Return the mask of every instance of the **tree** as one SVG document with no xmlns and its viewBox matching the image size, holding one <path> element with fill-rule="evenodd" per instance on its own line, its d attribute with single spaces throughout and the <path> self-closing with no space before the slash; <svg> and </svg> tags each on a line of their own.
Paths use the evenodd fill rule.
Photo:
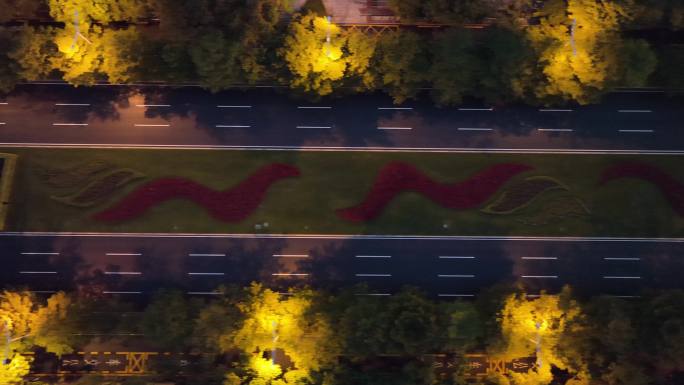
<svg viewBox="0 0 684 385">
<path fill-rule="evenodd" d="M 30 19 L 35 17 L 38 10 L 42 3 L 40 0 L 0 0 L 0 7 L 3 11 L 0 15 L 0 23 L 4 23 L 14 19 Z"/>
<path fill-rule="evenodd" d="M 433 97 L 439 105 L 455 105 L 461 103 L 463 96 L 471 93 L 476 88 L 478 73 L 481 68 L 481 63 L 475 52 L 476 47 L 471 32 L 453 29 L 441 34 L 435 39 L 432 45 L 432 51 L 433 61 L 430 73 L 432 79 Z"/>
<path fill-rule="evenodd" d="M 401 104 L 406 100 L 415 97 L 428 78 L 429 64 L 423 39 L 416 33 L 403 30 L 398 30 L 382 34 L 379 38 L 372 67 L 376 73 L 375 77 L 379 87 L 384 87 L 392 98 L 395 104 Z"/>
<path fill-rule="evenodd" d="M 668 28 L 674 30 L 678 30 L 684 28 L 684 4 L 679 0 L 641 0 L 637 1 L 629 0 L 620 0 L 621 5 L 626 8 L 631 17 L 631 25 L 635 28 Z"/>
<path fill-rule="evenodd" d="M 485 17 L 492 14 L 493 10 L 488 2 L 479 0 L 461 0 L 457 1 L 449 0 L 390 0 L 389 5 L 392 10 L 405 22 L 413 23 L 423 21 L 434 22 L 453 25 L 455 24 L 472 23 L 480 22 Z"/>
<path fill-rule="evenodd" d="M 12 90 L 14 87 L 20 80 L 19 74 L 20 66 L 14 59 L 10 57 L 10 54 L 16 50 L 19 44 L 19 40 L 17 35 L 6 29 L 0 29 L 0 93 L 6 93 Z"/>
<path fill-rule="evenodd" d="M 95 22 L 100 23 L 108 23 L 118 21 L 134 21 L 138 18 L 146 15 L 146 6 L 147 0 L 120 0 L 116 1 L 106 0 L 48 0 L 51 16 L 58 21 L 66 23 L 74 23 L 75 19 L 79 21 L 79 25 L 87 30 L 91 24 Z"/>
<path fill-rule="evenodd" d="M 322 96 L 332 93 L 335 87 L 341 85 L 344 79 L 356 76 L 363 78 L 369 65 L 375 45 L 373 40 L 358 34 L 342 33 L 339 27 L 323 18 L 308 14 L 300 17 L 291 23 L 289 32 L 285 39 L 283 47 L 279 50 L 280 54 L 284 59 L 291 74 L 290 87 L 299 89 Z"/>
<path fill-rule="evenodd" d="M 209 30 L 200 37 L 196 43 L 190 47 L 190 53 L 198 75 L 200 80 L 200 84 L 213 92 L 219 91 L 237 83 L 242 79 L 241 68 L 239 63 L 239 59 L 243 53 L 240 42 L 226 38 L 220 30 Z"/>
<path fill-rule="evenodd" d="M 19 384 L 23 383 L 24 377 L 30 372 L 30 367 L 31 359 L 13 351 L 12 354 L 7 358 L 8 362 L 0 364 L 0 383 L 8 385 L 15 384 Z"/>
<path fill-rule="evenodd" d="M 189 345 L 189 340 L 194 330 L 194 323 L 196 315 L 196 307 L 188 301 L 184 293 L 174 290 L 159 290 L 154 296 L 151 302 L 145 309 L 141 324 L 141 329 L 144 335 L 164 349 L 169 349 L 180 350 Z"/>
<path fill-rule="evenodd" d="M 8 53 L 9 57 L 19 64 L 20 68 L 19 72 L 19 76 L 24 79 L 31 80 L 38 80 L 42 79 L 50 73 L 52 69 L 51 60 L 57 53 L 57 47 L 54 42 L 56 31 L 51 28 L 36 28 L 26 27 L 22 29 L 19 39 L 19 42 L 14 51 Z"/>
<path fill-rule="evenodd" d="M 644 40 L 626 39 L 622 41 L 619 52 L 619 59 L 621 73 L 619 82 L 621 86 L 628 87 L 641 87 L 647 85 L 649 78 L 656 68 L 658 60 L 655 54 L 648 43 Z"/>
</svg>

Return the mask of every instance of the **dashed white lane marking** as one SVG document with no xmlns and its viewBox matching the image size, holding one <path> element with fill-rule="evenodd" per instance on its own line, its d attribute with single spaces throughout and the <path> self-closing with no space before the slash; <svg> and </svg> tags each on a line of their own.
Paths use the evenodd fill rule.
<svg viewBox="0 0 684 385">
<path fill-rule="evenodd" d="M 143 274 L 141 272 L 125 271 L 105 271 L 104 274 L 107 275 L 139 275 Z"/>
<path fill-rule="evenodd" d="M 438 256 L 439 259 L 474 259 L 477 257 L 473 256 Z"/>
<path fill-rule="evenodd" d="M 299 129 L 329 129 L 333 127 L 329 126 L 301 126 L 299 125 L 295 127 Z"/>
<path fill-rule="evenodd" d="M 521 257 L 521 259 L 526 260 L 556 260 L 559 258 L 555 257 Z"/>
<path fill-rule="evenodd" d="M 10 103 L 4 102 L 0 102 L 0 105 L 7 105 Z"/>
<path fill-rule="evenodd" d="M 301 109 L 332 109 L 332 107 L 330 106 L 299 106 L 296 108 Z"/>
<path fill-rule="evenodd" d="M 493 111 L 493 108 L 458 108 L 459 111 Z"/>
<path fill-rule="evenodd" d="M 575 110 L 571 109 L 539 109 L 539 112 L 572 112 Z"/>
<path fill-rule="evenodd" d="M 457 127 L 458 131 L 493 131 L 493 129 L 491 128 L 481 128 L 463 127 Z"/>
<path fill-rule="evenodd" d="M 53 105 L 58 106 L 89 106 L 92 104 L 80 103 L 56 103 Z"/>
<path fill-rule="evenodd" d="M 134 106 L 139 107 L 171 107 L 171 105 L 165 104 L 137 104 Z"/>
<path fill-rule="evenodd" d="M 474 278 L 475 276 L 476 275 L 466 274 L 438 274 L 437 277 L 440 278 Z"/>
<path fill-rule="evenodd" d="M 109 253 L 105 253 L 105 255 L 110 256 L 140 256 L 143 254 L 139 253 L 118 253 L 113 252 Z"/>
<path fill-rule="evenodd" d="M 607 260 L 613 260 L 630 261 L 637 261 L 641 260 L 641 258 L 635 257 L 605 257 L 602 259 Z"/>
<path fill-rule="evenodd" d="M 357 277 L 390 277 L 393 275 L 391 274 L 385 274 L 367 273 L 358 273 L 354 275 Z"/>
<path fill-rule="evenodd" d="M 382 130 L 411 130 L 414 128 L 410 127 L 377 127 L 377 129 Z"/>
<path fill-rule="evenodd" d="M 224 276 L 225 274 L 226 273 L 214 272 L 188 272 L 187 275 L 194 276 Z"/>
<path fill-rule="evenodd" d="M 411 107 L 379 107 L 376 109 L 381 110 L 413 110 L 413 108 Z"/>
<path fill-rule="evenodd" d="M 384 259 L 392 258 L 392 256 L 386 255 L 356 255 L 355 258 L 386 258 Z"/>
<path fill-rule="evenodd" d="M 391 294 L 389 293 L 357 293 L 356 296 L 391 296 Z"/>
<path fill-rule="evenodd" d="M 189 253 L 188 256 L 193 257 L 225 257 L 226 255 L 227 254 L 219 253 Z"/>
<path fill-rule="evenodd" d="M 273 254 L 273 257 L 278 258 L 307 258 L 310 256 L 306 254 Z"/>
<path fill-rule="evenodd" d="M 437 294 L 438 297 L 473 297 L 476 295 L 472 294 Z"/>
<path fill-rule="evenodd" d="M 309 276 L 309 273 L 272 273 L 272 276 L 293 276 L 298 277 Z"/>
<path fill-rule="evenodd" d="M 134 124 L 135 127 L 168 127 L 171 125 L 169 124 Z"/>
<path fill-rule="evenodd" d="M 221 292 L 210 292 L 192 291 L 188 291 L 187 294 L 192 295 L 219 295 L 224 294 Z"/>
<path fill-rule="evenodd" d="M 220 108 L 252 108 L 252 106 L 250 105 L 218 105 L 215 107 Z"/>
<path fill-rule="evenodd" d="M 641 277 L 639 276 L 603 276 L 604 279 L 641 279 Z"/>
<path fill-rule="evenodd" d="M 56 252 L 22 252 L 19 254 L 24 255 L 60 255 L 60 253 Z"/>
<path fill-rule="evenodd" d="M 7 123 L 3 122 L 0 122 L 0 125 L 4 125 Z"/>
<path fill-rule="evenodd" d="M 540 132 L 572 132 L 575 130 L 571 129 L 546 129 L 540 128 L 536 130 Z"/>
<path fill-rule="evenodd" d="M 252 126 L 248 125 L 215 125 L 216 128 L 249 128 Z"/>
<path fill-rule="evenodd" d="M 652 133 L 655 131 L 651 129 L 620 129 L 619 132 L 626 133 Z"/>
<path fill-rule="evenodd" d="M 139 291 L 104 291 L 101 293 L 106 294 L 140 294 L 143 292 Z"/>
<path fill-rule="evenodd" d="M 555 275 L 521 275 L 521 278 L 541 279 L 556 279 L 559 277 Z"/>
<path fill-rule="evenodd" d="M 653 111 L 651 110 L 639 110 L 621 109 L 623 110 L 618 110 L 619 113 L 650 113 Z"/>
<path fill-rule="evenodd" d="M 53 126 L 88 126 L 88 123 L 52 123 Z"/>
<path fill-rule="evenodd" d="M 57 274 L 57 272 L 55 271 L 19 271 L 20 274 Z"/>
</svg>

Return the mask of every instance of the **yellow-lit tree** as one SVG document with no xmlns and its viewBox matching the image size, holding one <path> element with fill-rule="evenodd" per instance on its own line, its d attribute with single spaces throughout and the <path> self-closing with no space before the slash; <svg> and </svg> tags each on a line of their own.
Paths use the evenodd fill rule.
<svg viewBox="0 0 684 385">
<path fill-rule="evenodd" d="M 285 39 L 285 45 L 279 50 L 280 54 L 285 60 L 292 77 L 290 84 L 292 88 L 298 88 L 321 96 L 330 94 L 345 78 L 357 77 L 361 78 L 363 84 L 367 86 L 372 83 L 367 70 L 375 48 L 376 40 L 359 32 L 346 33 L 325 18 L 310 13 L 300 17 L 291 23 L 289 33 Z"/>
<path fill-rule="evenodd" d="M 129 21 L 145 15 L 147 3 L 145 0 L 48 0 L 48 4 L 51 16 L 57 20 L 67 23 L 74 23 L 76 18 L 79 24 L 86 29 L 92 22 L 107 23 L 115 21 Z"/>
</svg>

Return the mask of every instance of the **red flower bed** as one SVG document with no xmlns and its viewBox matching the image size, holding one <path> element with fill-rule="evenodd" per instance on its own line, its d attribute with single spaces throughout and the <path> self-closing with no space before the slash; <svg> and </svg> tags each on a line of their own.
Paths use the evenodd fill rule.
<svg viewBox="0 0 684 385">
<path fill-rule="evenodd" d="M 635 178 L 645 180 L 657 186 L 668 201 L 671 206 L 680 216 L 684 216 L 684 185 L 665 172 L 654 166 L 645 163 L 633 162 L 621 162 L 606 169 L 601 176 L 601 184 L 617 179 L 624 178 Z"/>
<path fill-rule="evenodd" d="M 411 165 L 400 162 L 391 162 L 381 169 L 372 188 L 362 203 L 352 207 L 337 210 L 337 215 L 344 219 L 355 222 L 362 222 L 372 220 L 381 214 L 387 204 L 398 194 L 405 191 L 411 191 L 420 193 L 438 204 L 451 209 L 467 209 L 477 207 L 486 201 L 506 182 L 515 175 L 532 169 L 533 167 L 521 164 L 504 163 L 491 166 L 481 171 L 464 181 L 451 184 L 435 182 Z"/>
<path fill-rule="evenodd" d="M 299 176 L 299 171 L 296 167 L 284 164 L 273 164 L 262 167 L 236 186 L 223 191 L 217 191 L 195 182 L 184 178 L 166 178 L 154 180 L 139 187 L 124 198 L 114 206 L 95 215 L 96 220 L 108 222 L 124 221 L 138 217 L 150 208 L 162 202 L 173 199 L 185 199 L 193 201 L 206 209 L 213 217 L 222 221 L 240 221 L 245 219 L 258 207 L 271 184 L 280 179 Z"/>
</svg>

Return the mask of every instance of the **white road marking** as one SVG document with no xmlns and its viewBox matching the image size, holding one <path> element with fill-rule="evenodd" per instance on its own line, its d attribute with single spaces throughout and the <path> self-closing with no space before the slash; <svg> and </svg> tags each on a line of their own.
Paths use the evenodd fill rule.
<svg viewBox="0 0 684 385">
<path fill-rule="evenodd" d="M 471 256 L 438 256 L 439 259 L 474 259 L 477 257 Z"/>
<path fill-rule="evenodd" d="M 650 113 L 653 111 L 651 110 L 618 110 L 619 113 Z"/>
<path fill-rule="evenodd" d="M 171 125 L 169 124 L 134 124 L 135 127 L 168 127 Z"/>
<path fill-rule="evenodd" d="M 143 292 L 139 291 L 104 291 L 101 293 L 106 294 L 140 294 Z"/>
<path fill-rule="evenodd" d="M 57 272 L 55 271 L 19 271 L 20 274 L 57 274 Z"/>
<path fill-rule="evenodd" d="M 53 126 L 88 126 L 88 123 L 52 123 Z"/>
<path fill-rule="evenodd" d="M 438 297 L 473 297 L 476 295 L 472 294 L 437 294 Z"/>
<path fill-rule="evenodd" d="M 190 291 L 186 293 L 190 295 L 220 295 L 224 293 L 220 292 L 200 292 Z"/>
<path fill-rule="evenodd" d="M 136 104 L 136 107 L 171 107 L 171 105 L 165 104 Z"/>
<path fill-rule="evenodd" d="M 141 272 L 137 272 L 119 271 L 105 271 L 104 274 L 107 275 L 139 275 L 143 274 Z"/>
<path fill-rule="evenodd" d="M 296 108 L 301 109 L 332 109 L 332 107 L 330 106 L 299 106 Z"/>
<path fill-rule="evenodd" d="M 215 125 L 216 128 L 249 128 L 252 126 L 248 125 Z"/>
<path fill-rule="evenodd" d="M 655 131 L 651 129 L 620 129 L 619 132 L 626 133 L 652 133 Z"/>
<path fill-rule="evenodd" d="M 641 258 L 635 257 L 605 257 L 604 260 L 616 260 L 633 261 L 637 261 L 641 260 Z"/>
<path fill-rule="evenodd" d="M 475 276 L 476 275 L 462 274 L 438 274 L 437 277 L 442 278 L 474 278 Z"/>
<path fill-rule="evenodd" d="M 217 253 L 191 253 L 187 255 L 191 257 L 225 257 L 226 255 L 227 254 Z"/>
<path fill-rule="evenodd" d="M 377 127 L 377 129 L 382 130 L 412 130 L 412 127 Z"/>
<path fill-rule="evenodd" d="M 571 129 L 546 129 L 540 128 L 536 130 L 540 132 L 571 132 L 575 130 Z"/>
<path fill-rule="evenodd" d="M 309 276 L 309 274 L 307 273 L 272 273 L 272 276 Z"/>
<path fill-rule="evenodd" d="M 392 258 L 392 256 L 384 255 L 356 255 L 355 258 Z"/>
<path fill-rule="evenodd" d="M 295 127 L 299 129 L 329 129 L 333 127 L 329 126 L 299 126 L 299 125 Z"/>
<path fill-rule="evenodd" d="M 250 105 L 218 105 L 215 107 L 220 108 L 252 108 L 252 106 Z"/>
<path fill-rule="evenodd" d="M 278 258 L 308 258 L 309 256 L 310 255 L 302 254 L 274 254 L 273 257 Z"/>
<path fill-rule="evenodd" d="M 603 276 L 604 279 L 641 279 L 641 277 L 637 276 Z"/>
<path fill-rule="evenodd" d="M 411 107 L 379 107 L 376 109 L 381 110 L 413 110 L 413 108 Z"/>
<path fill-rule="evenodd" d="M 4 102 L 0 102 L 0 105 L 7 105 L 10 103 Z"/>
<path fill-rule="evenodd" d="M 459 111 L 493 111 L 493 108 L 458 108 Z"/>
<path fill-rule="evenodd" d="M 555 275 L 522 275 L 521 278 L 527 278 L 540 279 L 544 279 L 546 278 L 555 279 L 559 277 Z"/>
<path fill-rule="evenodd" d="M 110 256 L 140 256 L 143 254 L 139 253 L 105 253 L 105 255 Z"/>
<path fill-rule="evenodd" d="M 526 260 L 556 260 L 559 258 L 555 257 L 521 257 L 521 259 Z"/>
<path fill-rule="evenodd" d="M 390 277 L 393 275 L 391 274 L 383 274 L 365 273 L 358 273 L 354 275 L 357 277 Z"/>
<path fill-rule="evenodd" d="M 0 122 L 0 125 L 4 125 L 7 123 L 3 122 Z"/>
<path fill-rule="evenodd" d="M 200 276 L 222 276 L 226 274 L 224 273 L 205 272 L 189 272 L 186 274 L 193 276 L 195 275 Z"/>
<path fill-rule="evenodd" d="M 22 252 L 19 254 L 24 255 L 60 255 L 60 253 L 56 252 Z"/>
<path fill-rule="evenodd" d="M 493 131 L 493 129 L 491 128 L 480 128 L 462 127 L 457 127 L 458 131 Z"/>
<path fill-rule="evenodd" d="M 575 110 L 571 109 L 539 109 L 539 112 L 572 112 Z"/>
<path fill-rule="evenodd" d="M 55 103 L 55 106 L 89 106 L 92 104 L 78 103 Z"/>
</svg>

